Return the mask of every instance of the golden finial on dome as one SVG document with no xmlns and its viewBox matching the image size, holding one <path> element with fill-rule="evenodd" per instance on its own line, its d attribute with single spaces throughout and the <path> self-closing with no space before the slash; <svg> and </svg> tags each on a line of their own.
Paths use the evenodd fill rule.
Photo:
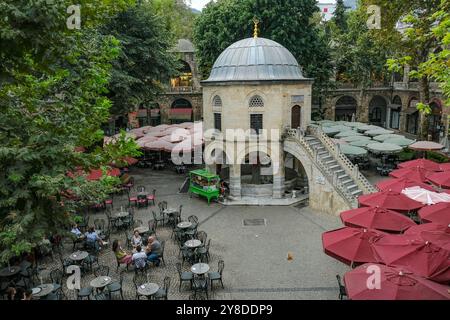
<svg viewBox="0 0 450 320">
<path fill-rule="evenodd" d="M 254 35 L 253 33 L 254 38 L 257 38 L 258 36 L 258 26 L 260 22 L 258 18 L 256 17 L 253 18 L 254 28 Z"/>
</svg>

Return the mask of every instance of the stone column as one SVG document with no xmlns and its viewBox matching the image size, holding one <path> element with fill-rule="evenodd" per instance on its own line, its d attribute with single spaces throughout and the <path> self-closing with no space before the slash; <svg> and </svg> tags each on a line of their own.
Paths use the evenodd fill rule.
<svg viewBox="0 0 450 320">
<path fill-rule="evenodd" d="M 273 162 L 276 161 L 278 162 L 276 166 L 272 162 L 273 169 L 273 199 L 280 199 L 284 197 L 285 189 L 285 176 L 284 157 L 284 153 L 280 148 L 278 153 L 273 151 L 272 149 L 272 153 L 271 157 Z M 281 148 L 281 144 L 280 147 Z"/>
<path fill-rule="evenodd" d="M 389 105 L 388 105 L 386 109 L 387 114 L 386 115 L 386 128 L 390 128 L 391 116 L 391 109 Z"/>
<path fill-rule="evenodd" d="M 229 169 L 230 171 L 230 196 L 235 199 L 241 199 L 241 165 L 239 164 L 234 164 L 236 165 L 231 165 Z"/>
</svg>

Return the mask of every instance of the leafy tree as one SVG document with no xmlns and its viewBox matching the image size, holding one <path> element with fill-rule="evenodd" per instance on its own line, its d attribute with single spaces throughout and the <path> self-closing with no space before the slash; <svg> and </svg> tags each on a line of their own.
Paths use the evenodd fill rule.
<svg viewBox="0 0 450 320">
<path fill-rule="evenodd" d="M 347 29 L 346 8 L 343 0 L 337 0 L 336 3 L 336 7 L 333 16 L 332 20 L 339 30 L 343 32 Z"/>
<path fill-rule="evenodd" d="M 118 115 L 125 114 L 129 111 L 136 109 L 138 105 L 150 102 L 163 88 L 162 82 L 168 80 L 169 75 L 175 72 L 177 65 L 175 56 L 169 52 L 173 44 L 170 40 L 169 33 L 165 31 L 160 18 L 155 15 L 151 5 L 145 3 L 132 7 L 119 14 L 101 29 L 105 35 L 112 35 L 119 40 L 122 49 L 118 58 L 113 63 L 112 77 L 109 87 L 109 97 L 113 102 L 112 113 Z"/>
<path fill-rule="evenodd" d="M 46 235 L 64 232 L 64 226 L 71 222 L 73 213 L 94 202 L 103 200 L 118 182 L 116 178 L 107 177 L 95 182 L 88 181 L 82 176 L 74 176 L 67 173 L 101 167 L 117 160 L 113 157 L 137 154 L 129 146 L 121 150 L 129 141 L 118 143 L 116 152 L 113 146 L 104 149 L 98 146 L 103 137 L 99 126 L 108 119 L 111 103 L 105 96 L 111 69 L 111 62 L 119 55 L 119 45 L 117 40 L 110 36 L 101 35 L 94 28 L 114 11 L 115 5 L 110 1 L 98 1 L 97 11 L 84 11 L 86 25 L 79 31 L 68 31 L 66 27 L 66 2 L 55 2 L 53 8 L 44 1 L 16 1 L 0 4 L 5 9 L 0 36 L 0 51 L 2 75 L 0 83 L 0 258 L 3 262 L 15 255 L 30 251 Z M 77 146 L 85 147 L 90 151 L 83 153 L 74 151 Z M 86 1 L 80 1 L 87 6 L 93 4 Z M 17 43 L 12 40 L 13 34 L 17 36 Z M 115 3 L 126 4 L 124 0 Z"/>
<path fill-rule="evenodd" d="M 175 40 L 180 39 L 192 39 L 192 33 L 194 21 L 196 15 L 188 5 L 185 1 L 175 0 L 153 0 L 151 2 L 156 13 L 162 20 L 166 30 Z"/>
<path fill-rule="evenodd" d="M 194 39 L 198 52 L 200 70 L 205 78 L 208 74 L 213 64 L 221 52 L 234 42 L 253 35 L 253 19 L 255 15 L 260 21 L 259 36 L 271 39 L 280 43 L 293 53 L 304 70 L 305 76 L 315 78 L 315 87 L 320 94 L 327 86 L 331 70 L 330 59 L 325 41 L 320 35 L 319 27 L 314 23 L 314 16 L 318 11 L 315 0 L 288 1 L 282 0 L 220 0 L 208 4 L 194 24 Z"/>
</svg>

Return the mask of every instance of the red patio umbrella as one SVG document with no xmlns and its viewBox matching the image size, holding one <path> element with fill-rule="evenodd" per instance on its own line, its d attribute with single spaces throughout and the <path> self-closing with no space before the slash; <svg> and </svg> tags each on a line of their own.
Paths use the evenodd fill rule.
<svg viewBox="0 0 450 320">
<path fill-rule="evenodd" d="M 101 179 L 103 175 L 103 171 L 100 169 L 92 169 L 86 177 L 87 180 L 92 181 L 99 180 Z M 120 170 L 116 168 L 108 169 L 106 174 L 109 176 L 116 177 L 120 176 Z"/>
<path fill-rule="evenodd" d="M 429 181 L 436 185 L 440 187 L 446 188 L 450 188 L 450 171 L 443 171 L 445 172 L 440 172 L 431 174 L 427 177 Z"/>
<path fill-rule="evenodd" d="M 449 287 L 426 279 L 419 276 L 415 275 L 405 268 L 399 267 L 391 267 L 379 264 L 365 264 L 347 272 L 344 276 L 344 282 L 349 299 L 354 300 L 446 300 L 450 299 Z M 373 270 L 375 269 L 380 270 L 380 278 L 379 289 L 369 287 L 367 283 L 372 284 L 372 279 L 374 275 Z"/>
<path fill-rule="evenodd" d="M 409 198 L 403 194 L 390 190 L 386 190 L 380 192 L 364 195 L 359 196 L 358 200 L 360 205 L 364 206 L 375 207 L 379 207 L 397 211 L 410 211 L 418 209 L 424 206 L 422 203 L 416 201 Z"/>
<path fill-rule="evenodd" d="M 443 225 L 450 225 L 450 203 L 442 202 L 437 204 L 425 207 L 419 210 L 418 213 L 423 223 L 432 222 L 437 223 Z"/>
<path fill-rule="evenodd" d="M 342 222 L 349 227 L 358 227 L 375 229 L 387 232 L 401 232 L 416 224 L 411 219 L 397 212 L 382 208 L 372 207 L 361 207 L 363 208 L 354 209 L 342 212 L 340 215 Z"/>
<path fill-rule="evenodd" d="M 389 175 L 392 177 L 396 178 L 400 178 L 405 176 L 414 181 L 424 183 L 427 181 L 427 176 L 434 172 L 422 168 L 420 167 L 408 167 L 410 168 L 405 168 L 399 169 L 392 171 Z"/>
<path fill-rule="evenodd" d="M 386 235 L 386 233 L 376 230 L 356 228 L 345 227 L 335 230 L 326 232 L 322 234 L 322 240 L 324 251 L 326 254 L 340 261 L 349 265 L 356 263 L 377 262 L 377 261 L 371 246 L 374 239 Z"/>
<path fill-rule="evenodd" d="M 174 145 L 171 143 L 167 141 L 159 139 L 159 140 L 146 143 L 143 148 L 151 151 L 164 151 L 169 152 L 173 149 Z"/>
<path fill-rule="evenodd" d="M 378 261 L 387 265 L 405 267 L 416 274 L 428 278 L 432 279 L 438 275 L 441 280 L 445 277 L 446 281 L 450 281 L 450 252 L 439 245 L 442 243 L 424 240 L 421 235 L 412 235 L 388 235 L 380 239 L 376 239 L 372 245 L 374 254 Z"/>
<path fill-rule="evenodd" d="M 443 171 L 450 171 L 450 162 L 448 163 L 444 163 L 440 164 L 440 170 Z"/>
<path fill-rule="evenodd" d="M 440 165 L 437 163 L 428 159 L 420 158 L 421 159 L 417 159 L 401 163 L 397 166 L 400 168 L 411 168 L 418 167 L 431 171 L 441 171 Z"/>
<path fill-rule="evenodd" d="M 419 182 L 412 180 L 407 176 L 404 176 L 400 178 L 387 179 L 376 184 L 377 187 L 380 191 L 389 190 L 389 189 L 393 191 L 401 193 L 404 189 L 416 186 L 418 186 L 424 189 L 431 191 L 435 191 L 432 186 L 422 182 Z"/>
<path fill-rule="evenodd" d="M 409 235 L 415 234 L 419 234 L 424 231 L 435 231 L 446 232 L 450 234 L 450 224 L 449 226 L 443 225 L 436 223 L 424 223 L 422 224 L 416 225 L 409 228 L 403 233 L 406 234 L 411 234 Z"/>
</svg>

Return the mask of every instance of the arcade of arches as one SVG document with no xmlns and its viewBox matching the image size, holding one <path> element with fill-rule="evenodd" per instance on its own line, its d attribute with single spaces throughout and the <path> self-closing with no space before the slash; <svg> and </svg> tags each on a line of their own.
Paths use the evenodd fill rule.
<svg viewBox="0 0 450 320">
<path fill-rule="evenodd" d="M 348 92 L 335 92 L 334 97 L 327 99 L 325 109 L 325 118 L 338 121 L 340 120 L 349 121 L 355 120 L 399 131 L 409 135 L 416 136 L 420 134 L 421 115 L 416 108 L 418 101 L 418 97 L 411 92 L 396 92 L 388 95 L 381 90 L 367 93 L 361 96 L 358 91 L 345 90 Z M 447 117 L 445 117 L 445 108 L 442 107 L 442 100 L 438 97 L 432 97 L 430 105 L 432 112 L 428 117 L 429 135 L 429 140 L 438 141 L 442 138 L 445 131 Z"/>
</svg>

